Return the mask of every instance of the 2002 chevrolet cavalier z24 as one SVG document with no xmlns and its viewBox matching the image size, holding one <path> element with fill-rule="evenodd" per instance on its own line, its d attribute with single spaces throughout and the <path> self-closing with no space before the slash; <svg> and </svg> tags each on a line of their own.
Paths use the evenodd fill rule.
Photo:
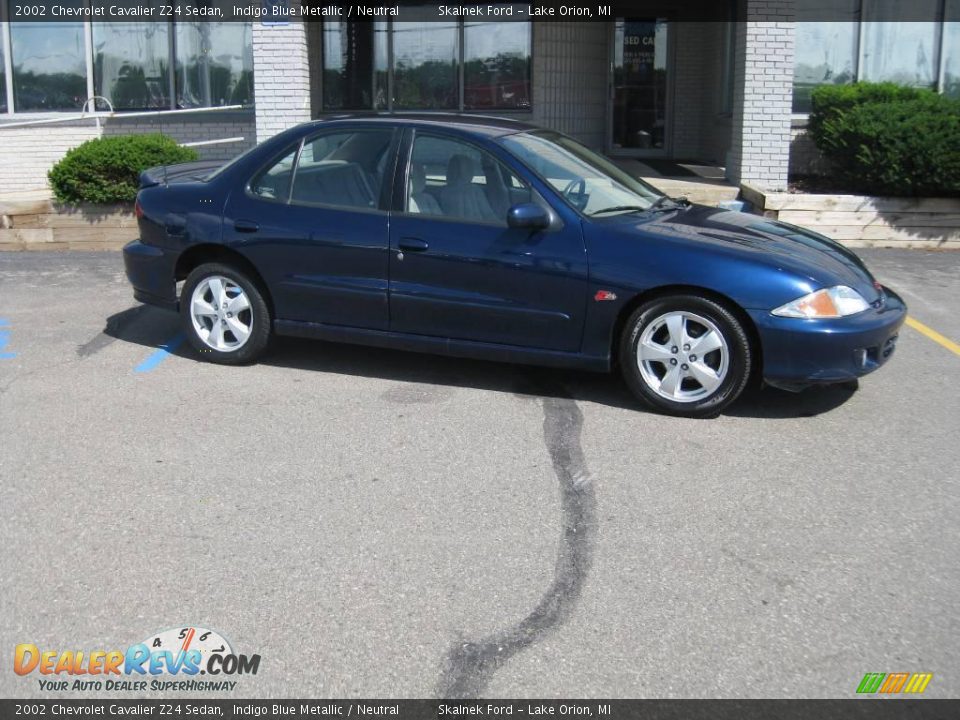
<svg viewBox="0 0 960 720">
<path fill-rule="evenodd" d="M 786 389 L 851 381 L 880 367 L 891 355 L 907 309 L 899 296 L 878 283 L 855 254 L 816 232 L 753 215 L 700 206 L 667 197 L 567 136 L 514 121 L 458 115 L 352 116 L 304 124 L 279 134 L 221 167 L 201 162 L 144 171 L 136 205 L 140 238 L 124 248 L 126 271 L 138 300 L 179 311 L 190 343 L 210 362 L 246 364 L 263 354 L 273 333 L 479 358 L 606 371 L 618 366 L 635 396 L 660 412 L 693 417 L 715 416 L 736 399 L 752 377 Z"/>
</svg>

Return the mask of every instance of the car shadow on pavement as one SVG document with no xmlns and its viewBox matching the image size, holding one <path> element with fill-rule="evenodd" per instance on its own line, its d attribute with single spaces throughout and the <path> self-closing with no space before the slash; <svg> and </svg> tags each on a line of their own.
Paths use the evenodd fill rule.
<svg viewBox="0 0 960 720">
<path fill-rule="evenodd" d="M 295 338 L 277 337 L 260 363 L 277 367 L 431 385 L 469 388 L 516 394 L 542 396 L 552 387 L 565 389 L 566 397 L 616 408 L 644 411 L 644 407 L 634 399 L 620 375 L 492 362 Z M 811 417 L 830 411 L 847 401 L 854 392 L 850 387 L 833 386 L 814 388 L 798 393 L 752 386 L 723 414 L 734 417 L 772 419 Z M 146 306 L 135 306 L 107 318 L 104 336 L 154 349 L 169 342 L 180 330 L 178 316 L 173 313 Z M 199 361 L 197 353 L 186 342 L 171 350 L 172 355 Z"/>
</svg>

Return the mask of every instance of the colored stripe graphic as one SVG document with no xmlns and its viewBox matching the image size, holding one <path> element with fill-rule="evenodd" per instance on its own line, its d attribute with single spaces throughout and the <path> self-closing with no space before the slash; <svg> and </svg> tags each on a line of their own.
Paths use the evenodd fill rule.
<svg viewBox="0 0 960 720">
<path fill-rule="evenodd" d="M 911 677 L 903 691 L 905 693 L 911 693 L 916 694 L 923 693 L 933 676 L 933 673 L 914 673 Z"/>
<path fill-rule="evenodd" d="M 899 693 L 903 687 L 909 675 L 908 673 L 903 672 L 899 673 L 893 673 L 889 674 L 878 692 L 888 694 L 895 693 Z"/>
<path fill-rule="evenodd" d="M 16 357 L 16 353 L 8 352 L 2 352 L 5 347 L 7 346 L 10 340 L 10 332 L 5 329 L 0 329 L 0 359 L 11 359 Z M 9 325 L 6 324 L 6 320 L 0 318 L 0 328 L 9 328 Z"/>
<path fill-rule="evenodd" d="M 148 372 L 154 369 L 180 345 L 186 337 L 181 333 L 172 338 L 162 345 L 133 369 L 135 373 L 141 373 Z"/>
<path fill-rule="evenodd" d="M 868 694 L 875 693 L 882 683 L 886 673 L 866 673 L 856 691 L 858 693 L 866 693 Z"/>
<path fill-rule="evenodd" d="M 910 316 L 908 316 L 905 321 L 907 325 L 928 338 L 954 353 L 960 356 L 960 345 L 947 338 L 941 334 Z"/>
</svg>

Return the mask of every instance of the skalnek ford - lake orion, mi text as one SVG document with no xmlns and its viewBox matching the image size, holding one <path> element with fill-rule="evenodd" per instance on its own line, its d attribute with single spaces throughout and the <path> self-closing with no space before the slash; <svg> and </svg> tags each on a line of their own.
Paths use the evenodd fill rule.
<svg viewBox="0 0 960 720">
<path fill-rule="evenodd" d="M 442 17 L 482 17 L 503 19 L 510 18 L 580 17 L 585 18 L 612 16 L 612 7 L 605 5 L 594 6 L 580 5 L 562 5 L 555 7 L 544 5 L 531 5 L 478 5 L 474 6 L 442 5 L 438 6 L 438 14 Z"/>
</svg>

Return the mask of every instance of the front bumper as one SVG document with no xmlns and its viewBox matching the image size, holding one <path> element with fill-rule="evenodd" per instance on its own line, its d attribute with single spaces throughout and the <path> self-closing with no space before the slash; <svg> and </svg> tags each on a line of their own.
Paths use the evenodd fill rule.
<svg viewBox="0 0 960 720">
<path fill-rule="evenodd" d="M 890 359 L 894 352 L 899 331 L 906 317 L 907 309 L 903 299 L 887 288 L 883 288 L 886 298 L 882 306 L 845 318 L 818 320 L 777 317 L 766 311 L 749 311 L 761 338 L 764 380 L 772 385 L 789 389 L 799 389 L 806 386 L 850 381 L 874 371 Z"/>
<path fill-rule="evenodd" d="M 134 297 L 141 302 L 177 311 L 178 305 L 176 293 L 175 268 L 176 256 L 169 251 L 134 240 L 126 245 L 123 249 L 124 264 L 127 277 L 134 288 Z"/>
</svg>

